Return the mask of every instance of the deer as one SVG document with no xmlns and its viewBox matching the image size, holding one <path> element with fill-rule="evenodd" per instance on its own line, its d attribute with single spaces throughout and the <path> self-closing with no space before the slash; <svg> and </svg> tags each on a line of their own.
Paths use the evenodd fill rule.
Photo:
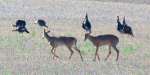
<svg viewBox="0 0 150 75">
<path fill-rule="evenodd" d="M 95 36 L 89 35 L 92 33 L 85 33 L 85 36 L 84 41 L 88 40 L 87 39 L 91 41 L 92 43 L 96 48 L 95 56 L 94 57 L 93 61 L 96 61 L 96 55 L 98 59 L 100 62 L 100 58 L 98 52 L 99 47 L 104 45 L 108 45 L 109 49 L 109 52 L 106 58 L 104 59 L 107 60 L 111 54 L 111 48 L 112 46 L 117 53 L 117 56 L 116 61 L 118 61 L 119 54 L 119 50 L 116 48 L 118 47 L 116 47 L 119 42 L 119 38 L 116 36 L 112 34 L 107 34 Z"/>
<path fill-rule="evenodd" d="M 54 55 L 53 58 L 55 57 L 59 58 L 59 56 L 55 54 L 56 48 L 59 46 L 65 46 L 69 49 L 70 53 L 69 59 L 71 59 L 72 56 L 74 52 L 72 48 L 74 48 L 80 55 L 82 62 L 83 60 L 80 50 L 78 49 L 76 43 L 77 45 L 77 39 L 73 37 L 69 37 L 63 36 L 57 37 L 48 35 L 48 33 L 51 31 L 44 29 L 44 37 L 48 40 L 46 41 L 50 42 L 51 48 L 52 46 L 51 53 Z"/>
</svg>

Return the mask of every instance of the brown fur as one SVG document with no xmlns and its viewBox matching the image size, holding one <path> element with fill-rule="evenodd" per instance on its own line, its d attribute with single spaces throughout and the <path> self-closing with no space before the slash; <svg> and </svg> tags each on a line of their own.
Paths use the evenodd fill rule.
<svg viewBox="0 0 150 75">
<path fill-rule="evenodd" d="M 111 34 L 105 35 L 93 36 L 89 34 L 91 33 L 86 33 L 85 36 L 85 40 L 88 39 L 91 41 L 96 48 L 95 57 L 93 60 L 96 61 L 96 55 L 98 58 L 98 60 L 100 60 L 98 52 L 98 49 L 100 46 L 107 45 L 109 46 L 109 53 L 105 59 L 106 60 L 107 60 L 111 53 L 111 48 L 112 46 L 117 53 L 117 55 L 116 62 L 118 59 L 119 55 L 119 51 L 116 47 L 117 43 L 118 45 L 119 39 L 117 36 Z"/>
</svg>

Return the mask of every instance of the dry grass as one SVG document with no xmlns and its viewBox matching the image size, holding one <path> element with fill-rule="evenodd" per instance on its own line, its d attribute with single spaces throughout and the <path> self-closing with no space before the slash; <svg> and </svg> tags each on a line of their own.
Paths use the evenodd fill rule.
<svg viewBox="0 0 150 75">
<path fill-rule="evenodd" d="M 15 0 L 9 1 L 11 0 L 3 1 L 5 0 L 0 0 L 0 60 L 0 75 L 113 75 L 149 75 L 150 63 L 149 59 L 150 57 L 149 45 L 150 43 L 150 34 L 149 28 L 150 20 L 149 22 L 150 17 L 148 16 L 150 11 L 150 6 L 145 4 L 136 4 L 136 1 L 134 4 L 124 3 L 108 2 L 80 0 L 76 1 L 70 1 L 64 0 L 60 1 L 56 0 L 55 1 L 47 0 Z M 120 42 L 118 46 L 120 53 L 120 57 L 118 62 L 115 61 L 116 55 L 115 51 L 113 50 L 112 54 L 108 61 L 104 61 L 104 59 L 108 53 L 107 46 L 101 47 L 99 51 L 101 60 L 100 62 L 93 62 L 92 60 L 94 56 L 95 49 L 89 41 L 84 42 L 84 32 L 81 27 L 82 18 L 85 16 L 85 12 L 88 12 L 91 23 L 92 21 L 93 29 L 92 27 L 93 32 L 92 35 L 108 34 L 112 34 L 116 35 L 120 38 Z M 54 60 L 52 59 L 52 55 L 50 51 L 51 48 L 46 40 L 42 39 L 43 33 L 43 29 L 33 23 L 37 18 L 45 19 L 48 24 L 51 31 L 50 35 L 61 36 L 72 36 L 78 38 L 78 46 L 82 52 L 84 58 L 84 62 L 81 61 L 79 55 L 76 51 L 71 60 L 68 59 L 70 52 L 64 47 L 59 47 L 56 52 L 61 58 Z M 132 27 L 134 32 L 135 36 L 134 38 L 126 35 L 122 35 L 116 31 L 116 15 L 122 16 L 126 16 L 128 24 Z M 25 19 L 27 22 L 27 27 L 31 33 L 22 35 L 11 31 L 13 29 L 11 25 L 14 24 L 17 19 Z"/>
</svg>

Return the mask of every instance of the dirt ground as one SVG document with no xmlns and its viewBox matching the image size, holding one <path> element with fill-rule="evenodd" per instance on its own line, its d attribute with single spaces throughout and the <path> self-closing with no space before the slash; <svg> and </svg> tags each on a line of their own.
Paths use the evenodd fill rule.
<svg viewBox="0 0 150 75">
<path fill-rule="evenodd" d="M 133 0 L 135 1 L 127 0 L 123 1 L 113 0 L 108 1 L 100 0 L 0 0 L 0 75 L 150 75 L 150 45 L 149 47 L 150 41 L 150 17 L 149 15 L 150 9 L 149 0 Z M 108 54 L 108 50 L 107 46 L 104 46 L 99 49 L 99 52 L 101 60 L 96 62 L 92 61 L 94 57 L 95 49 L 92 44 L 88 41 L 84 42 L 84 35 L 85 33 L 81 26 L 84 16 L 87 11 L 90 20 L 92 24 L 92 35 L 113 34 L 119 37 L 120 41 L 117 47 L 120 52 L 119 60 L 117 63 L 115 60 L 116 56 L 116 52 L 112 49 L 112 54 L 108 61 L 104 60 L 107 54 Z M 82 53 L 84 61 L 82 62 L 79 55 L 75 50 L 71 60 L 68 58 L 70 54 L 69 50 L 64 47 L 59 47 L 56 51 L 57 55 L 59 55 L 61 59 L 52 59 L 51 48 L 47 40 L 42 38 L 43 36 L 43 28 L 39 27 L 38 25 L 33 23 L 38 19 L 44 19 L 47 23 L 51 32 L 49 35 L 56 36 L 72 36 L 77 38 L 78 42 L 78 46 Z M 116 30 L 117 23 L 116 22 L 116 16 L 120 16 L 122 21 L 123 16 L 126 16 L 126 20 L 128 25 L 132 27 L 135 37 L 130 36 L 121 34 Z M 13 29 L 12 24 L 15 24 L 16 19 L 24 19 L 27 23 L 27 27 L 31 34 L 20 34 L 16 32 L 12 32 Z"/>
</svg>

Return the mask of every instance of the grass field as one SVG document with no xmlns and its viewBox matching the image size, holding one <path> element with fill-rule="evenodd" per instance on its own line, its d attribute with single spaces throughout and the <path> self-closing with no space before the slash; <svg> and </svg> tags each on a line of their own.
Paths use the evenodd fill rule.
<svg viewBox="0 0 150 75">
<path fill-rule="evenodd" d="M 131 0 L 120 1 L 116 0 L 107 1 L 101 0 L 57 0 L 24 0 L 0 0 L 0 60 L 0 75 L 150 75 L 150 45 L 149 47 L 150 41 L 150 20 L 149 22 L 150 17 L 149 14 L 150 10 L 149 1 L 147 0 L 135 0 L 131 2 Z M 116 57 L 116 53 L 112 48 L 112 54 L 108 61 L 104 60 L 108 52 L 108 46 L 103 46 L 99 48 L 99 52 L 101 60 L 96 62 L 92 61 L 94 57 L 95 48 L 90 41 L 84 41 L 84 35 L 85 33 L 81 27 L 81 24 L 86 12 L 88 13 L 90 20 L 92 24 L 92 35 L 113 34 L 119 37 L 120 41 L 117 47 L 120 51 L 119 61 L 117 62 L 115 61 Z M 52 60 L 51 47 L 47 41 L 47 40 L 42 38 L 43 36 L 43 29 L 34 23 L 35 20 L 40 19 L 38 18 L 44 19 L 47 23 L 51 32 L 49 35 L 56 36 L 71 36 L 76 37 L 78 41 L 77 44 L 78 48 L 81 50 L 84 62 L 81 61 L 79 54 L 75 51 L 75 52 L 71 60 L 68 58 L 70 54 L 69 50 L 64 47 L 59 47 L 56 51 L 57 55 L 59 55 L 60 59 Z M 121 17 L 126 16 L 127 22 L 132 28 L 134 32 L 135 37 L 120 34 L 116 29 L 116 15 Z M 13 29 L 12 24 L 15 24 L 16 19 L 23 19 L 27 21 L 27 27 L 31 34 L 20 34 L 16 32 L 12 32 Z"/>
</svg>

